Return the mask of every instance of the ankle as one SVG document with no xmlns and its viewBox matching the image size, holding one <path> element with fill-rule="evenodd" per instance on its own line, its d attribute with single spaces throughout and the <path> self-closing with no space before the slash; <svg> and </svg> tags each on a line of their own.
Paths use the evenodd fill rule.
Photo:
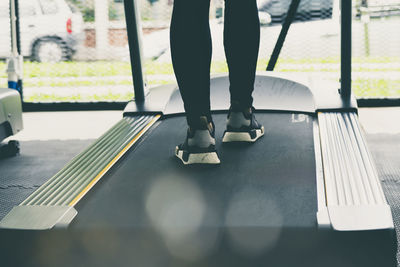
<svg viewBox="0 0 400 267">
<path fill-rule="evenodd" d="M 195 119 L 191 119 L 190 122 L 189 127 L 190 131 L 201 130 L 208 130 L 212 132 L 214 129 L 214 125 L 212 121 L 213 120 L 208 119 L 207 116 L 200 116 L 199 118 Z"/>
<path fill-rule="evenodd" d="M 244 105 L 240 103 L 237 101 L 233 101 L 231 102 L 230 111 L 233 112 L 241 112 L 247 114 L 252 114 L 253 107 L 252 106 Z"/>
</svg>

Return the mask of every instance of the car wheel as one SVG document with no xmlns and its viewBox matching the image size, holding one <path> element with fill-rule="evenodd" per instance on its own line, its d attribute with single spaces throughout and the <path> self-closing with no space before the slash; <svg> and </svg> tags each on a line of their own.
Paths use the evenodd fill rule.
<svg viewBox="0 0 400 267">
<path fill-rule="evenodd" d="M 69 57 L 69 50 L 67 46 L 62 42 L 58 40 L 42 40 L 37 42 L 33 48 L 33 54 L 32 52 L 33 58 L 34 60 L 40 62 L 59 62 L 67 60 Z"/>
</svg>

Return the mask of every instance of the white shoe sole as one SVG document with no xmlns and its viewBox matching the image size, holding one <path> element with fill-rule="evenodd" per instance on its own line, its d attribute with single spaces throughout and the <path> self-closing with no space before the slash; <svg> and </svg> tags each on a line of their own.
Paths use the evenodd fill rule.
<svg viewBox="0 0 400 267">
<path fill-rule="evenodd" d="M 180 148 L 176 147 L 175 154 L 185 165 L 196 164 L 220 164 L 220 161 L 218 156 L 216 152 L 204 153 L 192 153 L 188 155 L 188 160 L 184 159 L 183 154 L 184 156 L 184 151 L 178 149 Z"/>
<path fill-rule="evenodd" d="M 264 135 L 264 128 L 262 125 L 261 129 L 257 129 L 256 132 L 256 137 L 252 139 L 250 133 L 244 132 L 225 132 L 223 138 L 222 142 L 224 143 L 235 142 L 254 142 Z"/>
</svg>

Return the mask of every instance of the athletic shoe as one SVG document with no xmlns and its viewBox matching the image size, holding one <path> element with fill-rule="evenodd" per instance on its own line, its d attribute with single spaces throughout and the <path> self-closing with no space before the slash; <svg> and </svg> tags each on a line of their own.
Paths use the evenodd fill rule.
<svg viewBox="0 0 400 267">
<path fill-rule="evenodd" d="M 195 129 L 189 127 L 187 133 L 186 139 L 184 143 L 176 147 L 175 154 L 185 165 L 192 164 L 219 164 L 220 162 L 216 151 L 215 144 L 215 128 L 213 123 L 208 123 L 206 116 L 201 116 L 198 127 Z"/>
<path fill-rule="evenodd" d="M 255 142 L 256 140 L 264 135 L 264 127 L 256 119 L 254 113 L 254 108 L 250 108 L 244 111 L 233 110 L 231 106 L 228 114 L 227 127 L 226 131 L 224 133 L 222 141 L 225 143 L 230 142 Z"/>
</svg>

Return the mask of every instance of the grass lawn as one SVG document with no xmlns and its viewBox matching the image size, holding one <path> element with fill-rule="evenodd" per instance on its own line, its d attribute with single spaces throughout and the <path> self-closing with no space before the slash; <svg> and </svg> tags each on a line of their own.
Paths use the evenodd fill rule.
<svg viewBox="0 0 400 267">
<path fill-rule="evenodd" d="M 359 98 L 372 98 L 395 97 L 400 98 L 400 76 L 399 79 L 392 80 L 380 79 L 353 79 L 352 83 L 352 87 L 355 95 Z"/>
<path fill-rule="evenodd" d="M 93 77 L 116 76 L 127 76 L 131 75 L 131 68 L 129 62 L 107 61 L 79 62 L 43 63 L 25 61 L 24 64 L 24 78 L 55 77 Z M 303 72 L 314 71 L 321 71 L 320 69 L 314 69 L 312 65 L 319 64 L 340 64 L 340 58 L 329 58 L 313 58 L 297 59 L 283 58 L 278 60 L 276 67 L 277 71 L 299 71 Z M 353 64 L 375 64 L 380 66 L 376 69 L 365 67 L 359 67 L 353 68 L 353 71 L 400 71 L 400 57 L 378 57 L 369 57 L 365 58 L 353 58 Z M 173 75 L 172 63 L 161 63 L 154 61 L 147 61 L 144 66 L 147 75 L 157 75 L 162 74 Z M 224 73 L 229 70 L 225 62 L 212 62 L 211 73 Z M 5 62 L 0 62 L 0 78 L 6 78 L 7 74 L 5 73 L 6 67 Z M 257 70 L 264 70 L 269 61 L 263 59 L 258 61 Z M 389 63 L 397 63 L 398 67 L 384 67 Z M 324 71 L 337 71 L 337 68 L 327 68 L 321 70 Z M 299 68 L 295 68 L 295 65 L 299 65 Z M 288 64 L 291 68 L 286 68 Z"/>
<path fill-rule="evenodd" d="M 54 94 L 33 94 L 27 97 L 23 97 L 25 102 L 77 102 L 81 101 L 87 102 L 91 102 L 108 101 L 112 102 L 127 101 L 133 99 L 134 95 L 132 91 L 132 93 L 120 94 L 115 94 L 111 93 L 98 95 L 99 94 L 87 95 L 84 96 L 79 94 L 68 96 L 62 96 Z"/>
<path fill-rule="evenodd" d="M 76 88 L 81 86 L 97 88 L 96 87 L 128 86 L 132 86 L 130 62 L 110 62 L 106 61 L 84 62 L 38 63 L 29 61 L 24 63 L 24 88 L 56 87 L 65 88 L 71 87 Z M 379 73 L 394 72 L 400 73 L 400 58 L 392 58 L 380 57 L 378 58 L 353 58 L 353 88 L 357 97 L 400 97 L 400 75 L 387 79 L 379 77 Z M 336 58 L 312 58 L 298 59 L 282 58 L 277 62 L 276 70 L 282 72 L 322 72 L 330 73 L 330 76 L 339 77 L 340 60 Z M 55 93 L 50 94 L 34 93 L 25 98 L 25 101 L 96 101 L 100 100 L 119 101 L 127 100 L 132 98 L 132 93 L 120 94 L 107 93 L 99 95 L 95 92 L 91 96 L 78 94 L 60 97 Z M 167 84 L 173 80 L 173 71 L 172 64 L 150 61 L 145 63 L 145 72 L 149 76 L 149 85 Z M 228 72 L 228 68 L 225 62 L 212 62 L 211 72 L 215 74 Z M 0 62 L 0 78 L 7 79 L 5 62 Z M 258 60 L 257 70 L 264 70 L 268 60 Z M 365 74 L 359 77 L 358 73 Z M 170 78 L 162 78 L 163 75 Z M 374 74 L 369 77 L 369 73 Z"/>
</svg>

